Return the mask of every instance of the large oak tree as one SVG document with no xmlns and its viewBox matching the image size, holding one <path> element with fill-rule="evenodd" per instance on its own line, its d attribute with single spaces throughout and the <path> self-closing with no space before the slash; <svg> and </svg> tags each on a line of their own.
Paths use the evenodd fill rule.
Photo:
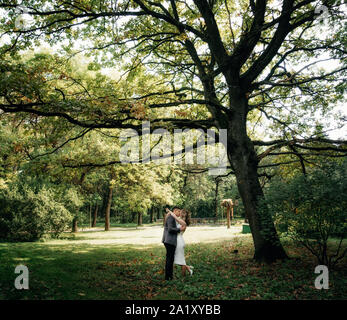
<svg viewBox="0 0 347 320">
<path fill-rule="evenodd" d="M 341 2 L 328 0 L 321 3 L 315 0 L 249 1 L 209 0 L 179 1 L 149 1 L 145 0 L 119 1 L 68 0 L 64 1 L 26 0 L 20 8 L 15 1 L 1 1 L 0 6 L 5 12 L 1 29 L 3 42 L 0 53 L 3 57 L 0 99 L 0 109 L 9 113 L 26 113 L 46 117 L 60 117 L 75 125 L 88 129 L 131 128 L 141 131 L 140 119 L 151 120 L 153 129 L 166 125 L 172 128 L 215 128 L 228 130 L 227 151 L 231 169 L 235 176 L 252 232 L 257 260 L 270 261 L 287 256 L 279 240 L 269 212 L 258 207 L 263 194 L 259 179 L 259 171 L 273 164 L 261 162 L 275 152 L 293 154 L 303 166 L 311 155 L 346 156 L 346 142 L 329 140 L 312 119 L 320 109 L 325 114 L 332 105 L 343 98 L 346 63 L 345 39 L 346 35 Z M 74 55 L 73 44 L 79 38 L 79 50 L 92 54 L 96 58 L 92 67 L 104 66 L 117 67 L 120 73 L 117 83 L 102 90 L 84 86 L 82 81 L 60 72 L 59 67 L 42 69 L 37 77 L 36 70 L 28 71 L 10 63 L 7 56 L 18 57 L 18 51 L 39 43 L 43 39 L 52 44 L 61 43 L 67 55 Z M 260 140 L 252 136 L 249 119 L 259 115 L 262 126 L 267 125 L 266 133 L 273 140 Z M 329 36 L 320 34 L 320 11 L 325 12 L 325 23 L 330 26 Z M 18 13 L 23 7 L 33 20 L 28 24 L 18 23 Z M 60 86 L 56 77 L 80 88 L 79 94 L 69 92 L 68 86 Z M 318 68 L 320 60 L 335 61 L 329 69 Z M 23 75 L 20 83 L 11 78 L 16 72 Z"/>
</svg>

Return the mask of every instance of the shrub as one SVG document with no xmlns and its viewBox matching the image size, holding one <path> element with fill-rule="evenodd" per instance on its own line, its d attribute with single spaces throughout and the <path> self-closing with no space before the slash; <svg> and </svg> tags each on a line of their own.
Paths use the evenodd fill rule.
<svg viewBox="0 0 347 320">
<path fill-rule="evenodd" d="M 58 237 L 68 226 L 72 218 L 70 211 L 64 205 L 56 199 L 56 194 L 53 189 L 46 186 L 34 186 L 27 182 L 23 183 L 14 183 L 0 190 L 0 237 L 2 240 L 15 241 L 32 241 L 40 239 L 45 233 L 49 233 L 54 237 Z"/>
<path fill-rule="evenodd" d="M 347 235 L 347 160 L 341 164 L 327 162 L 320 168 L 316 168 L 306 176 L 302 175 L 297 175 L 288 181 L 278 180 L 272 181 L 269 187 L 266 191 L 266 203 L 273 214 L 277 229 L 280 234 L 289 236 L 297 243 L 303 246 L 313 254 L 317 259 L 319 263 L 332 267 L 343 258 L 347 251 L 347 249 L 343 250 L 343 241 Z M 337 247 L 334 251 L 328 238 L 338 238 Z"/>
</svg>

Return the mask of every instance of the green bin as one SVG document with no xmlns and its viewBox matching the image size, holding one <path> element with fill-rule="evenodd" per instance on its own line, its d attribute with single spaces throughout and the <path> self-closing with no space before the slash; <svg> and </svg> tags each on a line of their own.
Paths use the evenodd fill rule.
<svg viewBox="0 0 347 320">
<path fill-rule="evenodd" d="M 249 224 L 243 224 L 242 227 L 242 232 L 243 234 L 250 233 L 251 233 L 251 230 Z"/>
</svg>

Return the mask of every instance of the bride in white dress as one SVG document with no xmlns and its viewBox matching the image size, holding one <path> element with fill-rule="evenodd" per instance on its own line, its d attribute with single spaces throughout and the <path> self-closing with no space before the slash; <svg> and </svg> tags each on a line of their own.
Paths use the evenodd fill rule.
<svg viewBox="0 0 347 320">
<path fill-rule="evenodd" d="M 177 244 L 175 252 L 174 263 L 174 264 L 178 265 L 181 265 L 182 270 L 182 274 L 184 277 L 187 270 L 192 276 L 193 272 L 193 267 L 191 266 L 186 265 L 185 257 L 184 253 L 185 243 L 183 236 L 184 232 L 186 228 L 190 223 L 190 213 L 184 209 L 182 211 L 181 209 L 179 215 L 175 215 L 174 213 L 170 211 L 170 214 L 175 218 L 176 222 L 177 228 L 179 228 L 183 227 L 183 230 L 179 233 L 177 235 Z"/>
</svg>

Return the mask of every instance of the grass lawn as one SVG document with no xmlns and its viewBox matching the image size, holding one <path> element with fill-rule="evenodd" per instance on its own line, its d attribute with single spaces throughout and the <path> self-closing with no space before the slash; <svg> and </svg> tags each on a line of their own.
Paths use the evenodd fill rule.
<svg viewBox="0 0 347 320">
<path fill-rule="evenodd" d="M 0 299 L 151 299 L 294 299 L 347 299 L 347 274 L 346 261 L 335 271 L 329 272 L 329 290 L 317 290 L 314 286 L 314 280 L 318 275 L 313 272 L 317 262 L 307 252 L 295 247 L 288 242 L 283 243 L 291 259 L 285 262 L 280 262 L 270 265 L 258 264 L 252 260 L 253 251 L 251 235 L 235 236 L 230 239 L 210 242 L 186 242 L 186 262 L 194 266 L 194 275 L 183 279 L 177 266 L 174 279 L 169 285 L 164 280 L 165 249 L 163 245 L 151 243 L 139 245 L 112 243 L 105 241 L 119 231 L 112 232 L 96 231 L 92 232 L 81 232 L 77 236 L 69 235 L 63 240 L 49 240 L 45 242 L 25 243 L 0 243 Z M 15 265 L 24 264 L 29 268 L 30 274 L 29 290 L 15 290 L 14 281 L 18 275 L 14 273 Z M 133 234 L 142 231 L 133 229 Z M 98 240 L 97 244 L 93 244 L 94 239 Z M 233 253 L 234 249 L 238 249 L 238 253 Z"/>
</svg>

